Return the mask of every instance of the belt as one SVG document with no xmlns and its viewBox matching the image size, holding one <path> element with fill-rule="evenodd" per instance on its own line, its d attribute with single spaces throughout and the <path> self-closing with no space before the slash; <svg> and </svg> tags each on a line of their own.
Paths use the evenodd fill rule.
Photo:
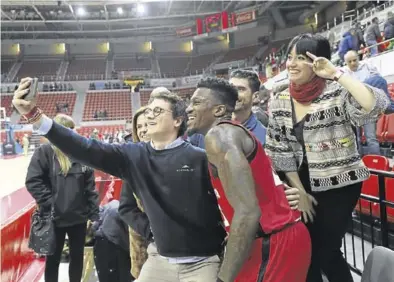
<svg viewBox="0 0 394 282">
<path fill-rule="evenodd" d="M 276 230 L 274 230 L 270 233 L 265 233 L 262 229 L 260 224 L 259 226 L 259 230 L 258 230 L 256 235 L 256 239 L 259 238 L 269 238 L 270 236 L 280 232 L 296 224 L 301 221 L 301 217 L 299 218 L 293 222 L 288 223 L 280 228 Z"/>
</svg>

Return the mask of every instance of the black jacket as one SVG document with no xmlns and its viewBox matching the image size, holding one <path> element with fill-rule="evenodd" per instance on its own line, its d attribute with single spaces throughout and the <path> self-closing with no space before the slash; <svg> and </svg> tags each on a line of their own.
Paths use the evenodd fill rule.
<svg viewBox="0 0 394 282">
<path fill-rule="evenodd" d="M 95 179 L 93 170 L 76 162 L 72 162 L 72 165 L 66 177 L 60 171 L 60 166 L 53 150 L 50 144 L 44 144 L 35 150 L 28 168 L 25 184 L 27 189 L 42 210 L 46 211 L 50 211 L 53 202 L 54 204 L 55 220 L 56 226 L 61 227 L 70 226 L 86 222 L 88 219 L 95 221 L 99 219 L 98 195 L 95 189 Z"/>
</svg>

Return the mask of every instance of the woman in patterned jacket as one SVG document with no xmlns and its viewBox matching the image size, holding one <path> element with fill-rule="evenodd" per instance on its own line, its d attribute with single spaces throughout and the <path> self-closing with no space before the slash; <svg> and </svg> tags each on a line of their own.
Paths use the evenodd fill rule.
<svg viewBox="0 0 394 282">
<path fill-rule="evenodd" d="M 137 279 L 141 270 L 143 265 L 147 259 L 148 256 L 147 251 L 147 247 L 151 238 L 144 238 L 138 231 L 131 228 L 129 228 L 130 240 L 131 271 L 133 277 Z M 145 108 L 141 107 L 135 114 L 133 118 L 132 127 L 132 134 L 133 142 L 148 142 L 150 139 L 146 136 L 147 130 L 147 126 L 145 116 L 143 115 Z M 134 215 L 134 219 L 138 220 L 139 222 L 143 221 L 149 225 L 149 222 L 144 210 L 140 201 L 134 193 L 134 195 L 136 202 L 136 206 L 133 211 Z M 130 185 L 126 182 L 124 182 L 122 189 L 127 185 Z"/>
<path fill-rule="evenodd" d="M 318 35 L 304 34 L 296 37 L 289 44 L 286 66 L 289 78 L 289 87 L 271 98 L 266 149 L 276 170 L 282 173 L 291 186 L 299 188 L 300 192 L 299 208 L 308 227 L 312 241 L 312 257 L 307 282 L 322 282 L 322 271 L 330 282 L 349 282 L 353 281 L 349 268 L 340 250 L 344 234 L 361 191 L 362 182 L 370 176 L 357 150 L 357 141 L 352 127 L 376 121 L 388 106 L 389 102 L 384 92 L 364 84 L 338 70 L 330 61 L 331 50 L 328 40 Z"/>
</svg>

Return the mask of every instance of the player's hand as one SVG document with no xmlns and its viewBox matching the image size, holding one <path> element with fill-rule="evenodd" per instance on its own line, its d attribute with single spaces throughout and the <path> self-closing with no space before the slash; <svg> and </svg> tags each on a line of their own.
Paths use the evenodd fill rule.
<svg viewBox="0 0 394 282">
<path fill-rule="evenodd" d="M 13 99 L 12 102 L 14 106 L 21 115 L 24 115 L 29 113 L 36 105 L 36 100 L 34 99 L 31 101 L 29 101 L 22 99 L 23 96 L 29 93 L 29 89 L 30 85 L 33 80 L 32 78 L 28 77 L 27 78 L 23 78 L 18 86 L 18 88 L 14 93 Z"/>
<path fill-rule="evenodd" d="M 285 194 L 290 206 L 292 210 L 298 209 L 300 197 L 300 193 L 298 188 L 295 188 L 291 187 L 284 183 L 285 189 Z"/>
<path fill-rule="evenodd" d="M 314 205 L 317 205 L 318 203 L 314 197 L 306 192 L 305 190 L 301 189 L 299 189 L 300 195 L 300 199 L 298 207 L 298 210 L 302 212 L 304 223 L 313 222 L 314 218 L 316 214 L 314 207 Z"/>
</svg>

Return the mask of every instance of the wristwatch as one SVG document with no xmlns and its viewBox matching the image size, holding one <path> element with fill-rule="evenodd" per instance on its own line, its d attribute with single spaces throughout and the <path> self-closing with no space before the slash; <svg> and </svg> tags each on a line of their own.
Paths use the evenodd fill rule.
<svg viewBox="0 0 394 282">
<path fill-rule="evenodd" d="M 337 70 L 336 74 L 334 75 L 333 80 L 337 82 L 344 73 L 344 71 L 342 70 Z"/>
</svg>

